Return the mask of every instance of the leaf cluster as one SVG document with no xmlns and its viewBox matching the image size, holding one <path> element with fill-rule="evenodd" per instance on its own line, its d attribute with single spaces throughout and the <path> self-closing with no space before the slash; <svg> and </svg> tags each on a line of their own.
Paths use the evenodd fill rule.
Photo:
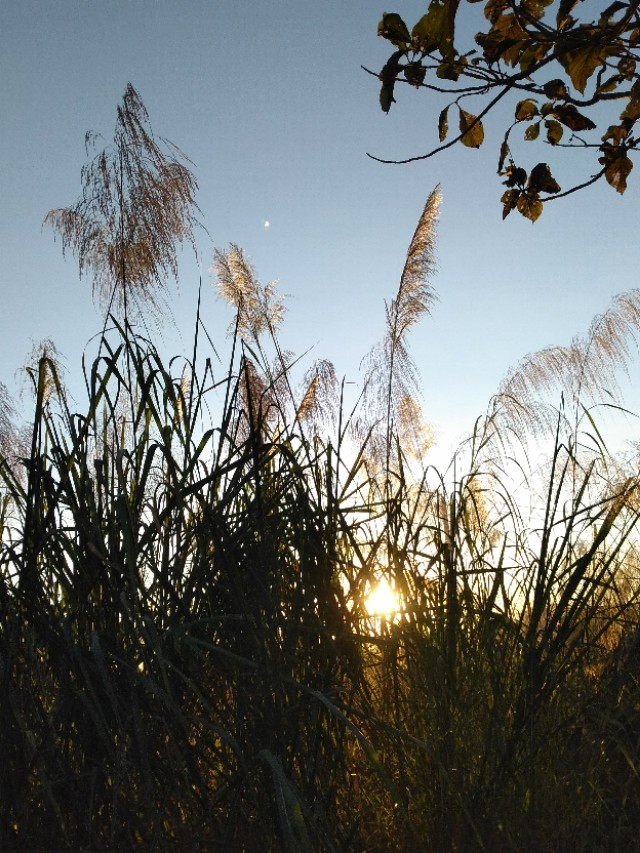
<svg viewBox="0 0 640 853">
<path fill-rule="evenodd" d="M 637 68 L 640 39 L 639 0 L 619 0 L 601 9 L 593 21 L 580 18 L 577 0 L 486 0 L 483 6 L 485 25 L 476 35 L 474 46 L 463 45 L 458 25 L 465 6 L 460 0 L 431 0 L 425 15 L 410 30 L 398 13 L 384 13 L 377 34 L 393 44 L 394 51 L 378 76 L 381 81 L 380 104 L 385 113 L 390 111 L 398 81 L 429 92 L 432 98 L 444 95 L 450 102 L 440 111 L 438 121 L 439 146 L 424 154 L 400 162 L 426 159 L 458 142 L 469 148 L 479 148 L 484 142 L 483 120 L 509 95 L 519 96 L 514 108 L 513 121 L 505 128 L 498 158 L 498 172 L 507 188 L 501 197 L 504 218 L 514 209 L 533 222 L 540 216 L 545 202 L 569 194 L 603 178 L 620 194 L 625 192 L 640 138 L 636 129 L 640 113 L 640 78 Z M 554 148 L 587 149 L 595 154 L 594 172 L 564 192 L 544 160 L 528 170 L 516 162 L 511 131 L 523 129 L 523 142 L 539 141 Z M 449 110 L 457 109 L 458 132 L 449 140 Z M 470 100 L 480 104 L 472 110 L 466 107 Z M 600 128 L 600 138 L 588 135 Z"/>
</svg>

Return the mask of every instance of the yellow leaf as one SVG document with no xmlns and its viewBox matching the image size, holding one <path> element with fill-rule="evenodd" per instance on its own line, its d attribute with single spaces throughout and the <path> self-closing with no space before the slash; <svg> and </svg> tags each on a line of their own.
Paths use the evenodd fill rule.
<svg viewBox="0 0 640 853">
<path fill-rule="evenodd" d="M 584 95 L 586 84 L 597 68 L 603 65 L 608 57 L 616 54 L 616 47 L 612 45 L 591 44 L 587 43 L 585 46 L 558 56 L 558 60 L 568 74 L 574 86 L 580 93 Z"/>
<path fill-rule="evenodd" d="M 523 194 L 518 198 L 516 207 L 520 213 L 534 223 L 543 211 L 543 204 L 536 195 Z"/>
<path fill-rule="evenodd" d="M 537 115 L 538 109 L 535 100 L 531 99 L 528 99 L 521 101 L 516 105 L 515 116 L 516 121 L 528 121 Z"/>
<path fill-rule="evenodd" d="M 459 126 L 461 135 L 461 141 L 465 146 L 470 147 L 479 148 L 484 139 L 484 131 L 482 123 L 477 117 L 459 108 L 460 114 L 460 119 Z"/>
</svg>

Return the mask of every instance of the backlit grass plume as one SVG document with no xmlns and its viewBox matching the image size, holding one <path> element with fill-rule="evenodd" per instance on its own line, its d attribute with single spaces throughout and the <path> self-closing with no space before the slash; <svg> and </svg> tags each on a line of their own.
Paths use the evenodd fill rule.
<svg viewBox="0 0 640 853">
<path fill-rule="evenodd" d="M 557 419 L 557 410 L 546 402 L 551 394 L 562 391 L 571 411 L 582 411 L 583 406 L 605 402 L 617 406 L 621 396 L 618 375 L 620 371 L 627 373 L 633 357 L 637 354 L 640 331 L 640 290 L 634 289 L 616 296 L 604 313 L 595 316 L 585 336 L 576 336 L 568 346 L 549 346 L 527 355 L 514 367 L 509 370 L 500 385 L 498 394 L 494 401 L 494 410 L 502 415 L 521 439 L 527 434 L 537 435 L 554 430 Z"/>
<path fill-rule="evenodd" d="M 237 310 L 237 331 L 243 339 L 256 342 L 264 332 L 274 332 L 281 322 L 284 314 L 284 305 L 276 293 L 276 282 L 272 281 L 263 286 L 259 282 L 253 267 L 239 246 L 231 244 L 226 252 L 216 250 L 211 271 L 214 276 L 214 283 L 221 297 Z M 235 322 L 231 327 L 230 332 L 236 328 Z"/>
<path fill-rule="evenodd" d="M 365 399 L 368 409 L 376 414 L 385 425 L 384 447 L 387 457 L 387 468 L 391 449 L 391 434 L 401 422 L 408 429 L 403 438 L 416 447 L 423 447 L 425 434 L 422 419 L 408 421 L 401 409 L 410 399 L 414 410 L 419 387 L 418 371 L 408 349 L 408 333 L 431 309 L 437 297 L 431 280 L 436 270 L 435 254 L 436 228 L 441 198 L 439 186 L 429 195 L 410 244 L 396 297 L 386 305 L 386 328 L 384 338 L 366 358 Z M 415 435 L 411 424 L 418 426 Z"/>
<path fill-rule="evenodd" d="M 118 111 L 113 143 L 102 150 L 81 170 L 82 196 L 74 206 L 51 210 L 44 220 L 61 237 L 63 252 L 70 250 L 78 259 L 80 274 L 92 276 L 94 295 L 101 306 L 124 317 L 131 305 L 158 308 L 157 297 L 164 288 L 167 275 L 178 277 L 177 245 L 186 241 L 194 244 L 193 230 L 198 209 L 195 199 L 197 182 L 189 167 L 191 163 L 176 146 L 153 135 L 147 111 L 139 95 L 132 85 L 128 84 Z M 86 139 L 87 154 L 95 144 L 98 137 L 88 132 Z"/>
</svg>

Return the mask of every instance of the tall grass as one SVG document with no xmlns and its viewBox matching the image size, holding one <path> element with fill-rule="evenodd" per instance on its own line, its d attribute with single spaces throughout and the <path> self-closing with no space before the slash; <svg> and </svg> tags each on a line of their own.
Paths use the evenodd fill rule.
<svg viewBox="0 0 640 853">
<path fill-rule="evenodd" d="M 446 851 L 625 851 L 638 849 L 640 715 L 637 528 L 640 503 L 636 473 L 622 472 L 597 441 L 589 451 L 580 433 L 580 396 L 556 416 L 547 462 L 533 471 L 515 465 L 505 438 L 514 434 L 514 394 L 497 397 L 448 472 L 436 472 L 420 462 L 420 449 L 401 416 L 407 389 L 416 390 L 404 332 L 430 304 L 436 196 L 431 197 L 412 242 L 397 296 L 387 311 L 388 333 L 363 403 L 346 412 L 332 365 L 316 362 L 297 388 L 296 367 L 277 342 L 281 312 L 273 286 L 262 287 L 238 246 L 216 255 L 213 268 L 221 293 L 235 309 L 227 371 L 217 376 L 198 316 L 192 357 L 165 363 L 154 345 L 128 322 L 112 319 L 98 340 L 96 357 L 86 373 L 87 405 L 72 408 L 53 352 L 46 347 L 28 371 L 34 395 L 29 433 L 20 443 L 8 397 L 0 397 L 0 681 L 0 846 L 3 850 Z M 368 592 L 384 576 L 399 596 L 397 614 L 370 617 L 365 603 Z M 127 271 L 118 270 L 113 287 L 124 287 Z"/>
</svg>

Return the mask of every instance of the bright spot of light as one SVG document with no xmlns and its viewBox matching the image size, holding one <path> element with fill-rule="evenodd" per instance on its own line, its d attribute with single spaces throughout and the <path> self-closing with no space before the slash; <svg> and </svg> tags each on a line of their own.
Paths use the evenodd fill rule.
<svg viewBox="0 0 640 853">
<path fill-rule="evenodd" d="M 368 595 L 366 599 L 366 609 L 370 616 L 389 616 L 396 613 L 399 609 L 399 604 L 398 599 L 394 591 L 386 580 L 382 580 L 376 586 Z"/>
<path fill-rule="evenodd" d="M 264 224 L 264 228 L 268 229 L 270 226 L 270 222 L 269 220 L 265 220 L 263 224 Z"/>
</svg>

